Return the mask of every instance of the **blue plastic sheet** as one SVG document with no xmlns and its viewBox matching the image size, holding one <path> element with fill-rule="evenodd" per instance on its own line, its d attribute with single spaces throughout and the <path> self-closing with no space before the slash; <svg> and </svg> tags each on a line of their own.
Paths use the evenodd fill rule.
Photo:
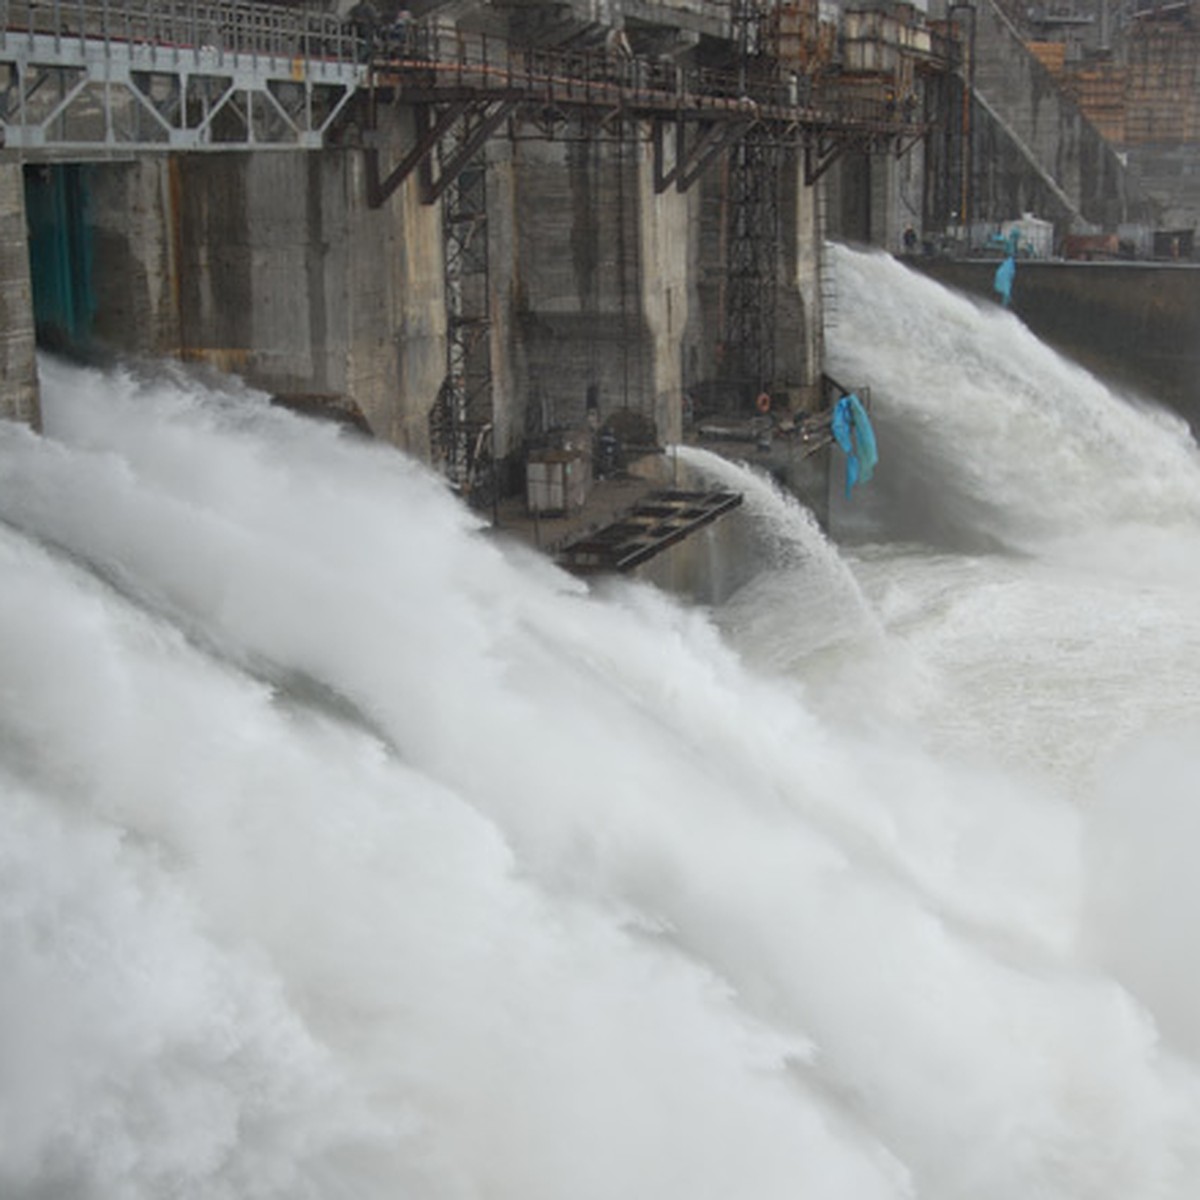
<svg viewBox="0 0 1200 1200">
<path fill-rule="evenodd" d="M 840 399 L 835 406 L 831 423 L 831 431 L 836 442 L 847 455 L 846 496 L 850 495 L 854 486 L 869 481 L 878 461 L 877 443 L 874 431 L 865 408 L 856 394 L 850 393 Z"/>
<path fill-rule="evenodd" d="M 1011 297 L 1016 265 L 1014 257 L 1010 255 L 1005 258 L 997 269 L 994 280 L 994 290 L 1001 296 L 1003 307 L 1008 307 Z"/>
</svg>

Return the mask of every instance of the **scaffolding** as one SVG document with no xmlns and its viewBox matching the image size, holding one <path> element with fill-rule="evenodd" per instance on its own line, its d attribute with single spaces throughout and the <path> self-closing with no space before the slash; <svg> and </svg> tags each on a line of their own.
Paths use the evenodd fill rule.
<svg viewBox="0 0 1200 1200">
<path fill-rule="evenodd" d="M 726 350 L 724 364 L 727 382 L 733 387 L 738 405 L 749 407 L 761 393 L 769 393 L 775 370 L 777 271 L 780 232 L 779 169 L 780 146 L 765 131 L 751 130 L 738 144 L 733 152 L 730 174 L 729 232 L 726 299 Z"/>
<path fill-rule="evenodd" d="M 444 272 L 447 322 L 447 374 L 430 413 L 430 438 L 433 455 L 454 487 L 474 505 L 484 507 L 496 500 L 489 305 L 488 229 L 485 151 L 478 149 L 459 168 L 444 190 L 443 217 Z M 461 154 L 474 135 L 469 121 L 459 125 L 456 143 L 442 144 L 444 155 Z"/>
</svg>

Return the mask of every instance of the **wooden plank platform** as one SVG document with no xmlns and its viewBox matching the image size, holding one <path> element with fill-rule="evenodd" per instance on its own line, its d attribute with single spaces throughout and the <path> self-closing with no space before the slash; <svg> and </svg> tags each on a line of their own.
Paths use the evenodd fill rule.
<svg viewBox="0 0 1200 1200">
<path fill-rule="evenodd" d="M 686 491 L 670 489 L 652 492 L 616 521 L 564 546 L 557 555 L 558 564 L 578 575 L 630 571 L 741 504 L 742 494 L 728 491 Z"/>
</svg>

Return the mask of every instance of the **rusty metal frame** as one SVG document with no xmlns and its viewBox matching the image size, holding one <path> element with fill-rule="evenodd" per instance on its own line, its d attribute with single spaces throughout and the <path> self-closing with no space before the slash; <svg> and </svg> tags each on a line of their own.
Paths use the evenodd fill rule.
<svg viewBox="0 0 1200 1200">
<path fill-rule="evenodd" d="M 673 184 L 678 192 L 686 192 L 714 160 L 719 153 L 742 139 L 757 119 L 691 122 L 699 128 L 689 147 L 687 135 L 688 122 L 682 113 L 676 113 L 673 117 L 652 119 L 653 168 L 655 192 L 661 194 Z M 667 126 L 673 122 L 675 128 L 675 162 L 670 168 L 666 166 L 665 140 Z"/>
<path fill-rule="evenodd" d="M 804 170 L 804 178 L 806 186 L 813 186 L 851 147 L 848 140 L 843 136 L 831 136 L 820 134 L 805 141 L 803 148 Z"/>
<path fill-rule="evenodd" d="M 741 391 L 744 404 L 771 387 L 775 372 L 777 325 L 778 256 L 781 233 L 779 171 L 780 146 L 762 129 L 742 140 L 730 156 L 726 275 L 725 334 L 726 354 L 722 374 Z"/>
<path fill-rule="evenodd" d="M 920 131 L 912 134 L 908 137 L 898 136 L 893 151 L 894 156 L 898 159 L 902 158 L 918 144 L 925 139 L 929 131 L 929 127 L 922 127 Z"/>
<path fill-rule="evenodd" d="M 605 572 L 629 572 L 742 504 L 743 494 L 725 491 L 702 492 L 668 489 L 651 493 L 608 526 L 586 534 L 563 547 L 556 558 L 559 564 L 576 575 L 587 576 Z"/>
<path fill-rule="evenodd" d="M 421 203 L 431 204 L 437 201 L 492 134 L 510 116 L 518 101 L 510 95 L 476 99 L 458 99 L 443 105 L 424 103 L 414 106 L 418 138 L 401 160 L 385 177 L 381 177 L 379 146 L 369 146 L 366 151 L 366 178 L 369 207 L 381 207 L 414 171 L 418 171 Z M 435 158 L 439 161 L 438 172 L 434 173 Z"/>
</svg>

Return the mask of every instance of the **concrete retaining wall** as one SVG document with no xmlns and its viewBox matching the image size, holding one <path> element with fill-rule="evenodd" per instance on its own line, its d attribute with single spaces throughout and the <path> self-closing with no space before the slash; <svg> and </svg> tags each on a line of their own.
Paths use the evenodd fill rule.
<svg viewBox="0 0 1200 1200">
<path fill-rule="evenodd" d="M 1109 380 L 1160 401 L 1175 409 L 1200 432 L 1200 266 L 1132 263 L 1072 263 L 1021 261 L 1018 265 L 1013 292 L 1013 310 L 1040 338 Z M 913 260 L 917 268 L 952 287 L 993 300 L 992 283 L 996 266 L 994 261 Z"/>
</svg>

